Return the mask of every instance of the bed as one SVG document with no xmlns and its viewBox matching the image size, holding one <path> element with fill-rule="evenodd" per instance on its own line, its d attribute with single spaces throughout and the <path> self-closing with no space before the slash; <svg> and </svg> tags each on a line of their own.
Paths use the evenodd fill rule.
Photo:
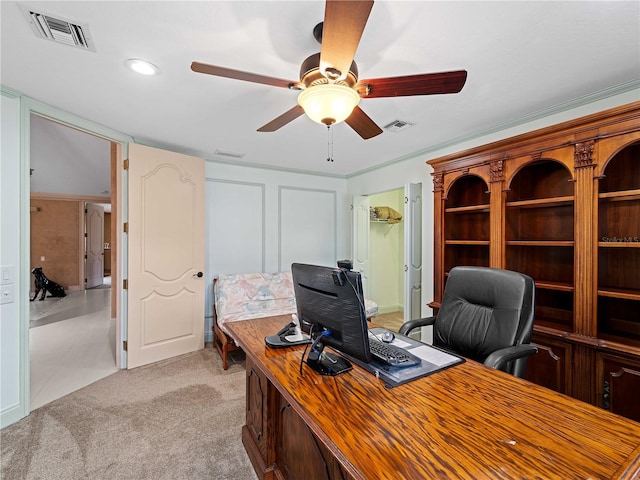
<svg viewBox="0 0 640 480">
<path fill-rule="evenodd" d="M 213 342 L 222 359 L 224 371 L 228 368 L 228 353 L 239 349 L 229 334 L 226 325 L 230 322 L 258 318 L 263 318 L 281 315 L 290 315 L 296 312 L 295 296 L 291 272 L 268 273 L 221 274 L 214 280 Z M 378 305 L 370 299 L 365 299 L 365 305 L 368 320 L 378 314 Z"/>
</svg>

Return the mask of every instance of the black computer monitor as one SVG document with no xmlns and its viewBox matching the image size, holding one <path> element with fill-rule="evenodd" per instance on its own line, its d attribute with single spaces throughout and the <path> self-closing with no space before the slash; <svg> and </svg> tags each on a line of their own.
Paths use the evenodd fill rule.
<svg viewBox="0 0 640 480">
<path fill-rule="evenodd" d="M 295 263 L 291 266 L 298 315 L 302 328 L 310 333 L 313 341 L 306 363 L 319 373 L 325 375 L 336 375 L 352 368 L 350 362 L 339 356 L 323 350 L 325 346 L 329 346 L 357 360 L 367 363 L 371 361 L 365 305 L 360 273 L 339 268 Z"/>
</svg>

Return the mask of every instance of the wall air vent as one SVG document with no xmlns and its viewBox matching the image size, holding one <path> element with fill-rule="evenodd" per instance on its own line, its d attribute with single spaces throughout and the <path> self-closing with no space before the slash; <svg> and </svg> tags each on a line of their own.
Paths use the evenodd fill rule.
<svg viewBox="0 0 640 480">
<path fill-rule="evenodd" d="M 398 120 L 396 120 L 384 126 L 383 128 L 388 131 L 396 133 L 402 131 L 403 131 L 414 125 L 414 124 L 409 122 Z"/>
<path fill-rule="evenodd" d="M 239 153 L 227 151 L 220 150 L 216 149 L 213 154 L 214 156 L 218 156 L 231 158 L 240 159 L 244 157 L 246 155 L 243 153 Z"/>
<path fill-rule="evenodd" d="M 95 52 L 96 51 L 89 33 L 88 25 L 83 25 L 59 18 L 57 18 L 49 14 L 32 10 L 25 5 L 21 5 L 21 9 L 27 20 L 31 28 L 37 36 L 59 43 Z"/>
</svg>

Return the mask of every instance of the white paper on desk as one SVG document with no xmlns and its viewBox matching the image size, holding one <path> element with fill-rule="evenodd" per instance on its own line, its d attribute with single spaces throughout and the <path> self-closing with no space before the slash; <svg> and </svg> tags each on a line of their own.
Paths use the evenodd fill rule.
<svg viewBox="0 0 640 480">
<path fill-rule="evenodd" d="M 390 343 L 394 346 L 401 348 L 406 349 L 412 345 L 411 343 L 407 342 L 397 338 L 396 338 Z"/>
<path fill-rule="evenodd" d="M 427 345 L 423 345 L 407 350 L 412 354 L 428 362 L 437 366 L 445 366 L 454 362 L 458 359 L 454 356 Z"/>
<path fill-rule="evenodd" d="M 401 348 L 406 349 L 406 348 L 411 346 L 412 344 L 401 339 L 397 337 L 395 337 L 392 342 L 389 343 L 392 345 Z M 374 339 L 380 342 L 382 341 L 381 336 L 382 334 L 377 335 L 369 331 L 369 337 L 370 339 Z"/>
</svg>

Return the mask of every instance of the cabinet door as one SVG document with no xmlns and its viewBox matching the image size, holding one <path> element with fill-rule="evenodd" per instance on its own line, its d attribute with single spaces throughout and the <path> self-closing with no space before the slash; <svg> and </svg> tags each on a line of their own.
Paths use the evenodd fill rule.
<svg viewBox="0 0 640 480">
<path fill-rule="evenodd" d="M 532 340 L 538 348 L 538 353 L 530 357 L 529 356 L 525 377 L 529 381 L 564 394 L 571 395 L 571 364 L 572 348 L 571 344 L 554 339 L 542 336 L 538 334 L 534 334 Z"/>
<path fill-rule="evenodd" d="M 281 477 L 287 480 L 348 480 L 352 478 L 343 468 L 327 448 L 313 433 L 303 420 L 285 399 L 281 395 L 278 422 L 278 431 L 276 447 L 276 463 Z"/>
<path fill-rule="evenodd" d="M 598 386 L 598 405 L 612 412 L 640 422 L 640 404 L 638 400 L 638 392 L 640 392 L 640 361 L 603 353 L 598 353 L 596 358 Z"/>
<path fill-rule="evenodd" d="M 246 420 L 245 433 L 251 446 L 248 450 L 250 456 L 254 455 L 258 458 L 251 458 L 252 462 L 256 467 L 256 461 L 260 470 L 265 471 L 274 461 L 273 441 L 274 435 L 273 426 L 269 424 L 270 411 L 274 406 L 276 393 L 275 389 L 263 373 L 256 368 L 248 358 L 246 364 Z"/>
</svg>

